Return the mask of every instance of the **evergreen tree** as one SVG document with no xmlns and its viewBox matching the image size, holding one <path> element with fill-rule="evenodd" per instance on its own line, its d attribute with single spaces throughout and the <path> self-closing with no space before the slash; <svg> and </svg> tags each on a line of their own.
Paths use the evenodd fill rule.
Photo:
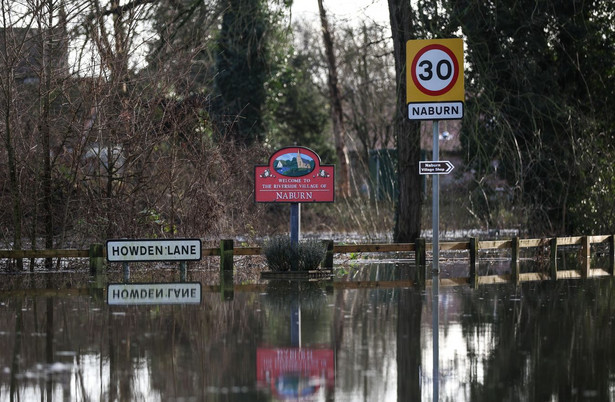
<svg viewBox="0 0 615 402">
<path fill-rule="evenodd" d="M 226 133 L 240 143 L 248 145 L 256 141 L 263 141 L 265 137 L 265 128 L 263 120 L 263 110 L 266 100 L 266 90 L 265 85 L 269 75 L 269 47 L 267 41 L 271 26 L 264 0 L 227 0 L 217 44 L 216 55 L 216 73 L 215 84 L 217 97 L 215 101 L 218 124 L 222 123 Z"/>
<path fill-rule="evenodd" d="M 614 95 L 612 82 L 615 53 L 612 30 L 614 8 L 611 0 L 602 0 L 561 2 L 552 0 L 519 0 L 493 3 L 476 0 L 450 2 L 452 20 L 457 22 L 466 37 L 468 76 L 466 89 L 467 101 L 463 129 L 464 146 L 475 168 L 484 172 L 489 170 L 492 160 L 500 161 L 498 173 L 514 186 L 517 199 L 527 207 L 527 221 L 533 231 L 559 233 L 573 230 L 575 206 L 584 198 L 596 179 L 591 173 L 600 170 L 600 160 L 590 154 L 602 137 L 613 138 L 612 100 Z M 602 150 L 611 156 L 602 160 L 612 159 L 613 147 Z"/>
</svg>

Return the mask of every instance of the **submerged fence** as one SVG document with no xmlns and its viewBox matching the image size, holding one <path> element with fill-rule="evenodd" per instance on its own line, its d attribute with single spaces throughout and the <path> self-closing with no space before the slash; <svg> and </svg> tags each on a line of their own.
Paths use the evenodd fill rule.
<svg viewBox="0 0 615 402">
<path fill-rule="evenodd" d="M 466 241 L 448 241 L 440 242 L 439 247 L 442 253 L 454 251 L 467 251 L 469 255 L 469 276 L 453 278 L 440 278 L 440 283 L 445 286 L 468 284 L 475 287 L 481 284 L 549 280 L 606 276 L 613 276 L 615 271 L 615 235 L 610 235 L 561 237 L 533 239 L 521 239 L 517 237 L 507 240 L 480 240 L 472 237 Z M 332 241 L 324 241 L 327 253 L 322 265 L 323 269 L 333 269 L 334 254 L 369 253 L 391 253 L 410 252 L 414 253 L 416 268 L 413 279 L 418 286 L 423 286 L 430 281 L 430 268 L 427 262 L 427 252 L 432 250 L 432 244 L 426 242 L 426 238 L 420 238 L 413 243 L 369 244 L 336 244 Z M 0 250 L 0 259 L 39 259 L 88 258 L 91 275 L 103 272 L 105 264 L 105 247 L 101 244 L 95 244 L 84 250 L 69 249 L 59 250 Z M 234 240 L 221 240 L 219 247 L 202 247 L 202 257 L 220 257 L 220 271 L 226 273 L 233 272 L 233 256 L 262 256 L 262 247 L 234 247 Z M 480 254 L 491 251 L 510 251 L 510 274 L 479 275 Z M 533 248 L 547 269 L 532 272 L 521 272 L 521 250 Z M 558 264 L 558 249 L 571 247 L 577 250 L 575 254 L 580 269 L 559 269 Z M 597 266 L 599 260 L 604 266 Z"/>
</svg>

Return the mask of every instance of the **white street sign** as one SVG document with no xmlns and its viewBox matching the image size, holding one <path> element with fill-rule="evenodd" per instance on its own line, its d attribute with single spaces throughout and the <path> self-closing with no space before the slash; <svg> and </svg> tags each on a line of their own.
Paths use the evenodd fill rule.
<svg viewBox="0 0 615 402">
<path fill-rule="evenodd" d="M 202 247 L 200 239 L 163 239 L 159 240 L 139 239 L 124 239 L 120 240 L 108 240 L 106 244 L 107 260 L 110 262 L 136 262 L 159 261 L 196 261 L 201 260 Z"/>
</svg>

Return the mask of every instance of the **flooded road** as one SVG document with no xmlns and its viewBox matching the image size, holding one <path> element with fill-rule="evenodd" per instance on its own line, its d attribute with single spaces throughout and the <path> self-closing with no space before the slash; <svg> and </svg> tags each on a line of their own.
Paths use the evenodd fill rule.
<svg viewBox="0 0 615 402">
<path fill-rule="evenodd" d="M 203 283 L 201 303 L 180 305 L 109 305 L 105 291 L 79 287 L 71 289 L 36 289 L 0 292 L 0 400 L 113 401 L 264 401 L 285 399 L 319 401 L 434 401 L 432 288 L 421 290 L 408 286 L 404 264 L 373 264 L 339 267 L 334 282 L 269 283 L 237 285 L 231 293 L 222 294 L 211 284 Z M 482 286 L 474 291 L 467 286 L 438 288 L 438 389 L 440 401 L 615 401 L 615 291 L 613 277 L 598 279 Z M 198 272 L 189 279 L 198 282 Z"/>
</svg>

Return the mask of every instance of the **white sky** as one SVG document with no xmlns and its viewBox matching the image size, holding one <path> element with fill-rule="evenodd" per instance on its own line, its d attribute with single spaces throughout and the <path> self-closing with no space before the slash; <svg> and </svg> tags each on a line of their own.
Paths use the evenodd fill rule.
<svg viewBox="0 0 615 402">
<path fill-rule="evenodd" d="M 333 20 L 344 21 L 348 21 L 366 19 L 371 19 L 377 22 L 388 25 L 389 21 L 388 4 L 387 0 L 322 0 L 328 17 Z M 319 21 L 318 4 L 317 0 L 294 0 L 292 8 L 293 20 L 304 18 L 308 20 Z"/>
</svg>

